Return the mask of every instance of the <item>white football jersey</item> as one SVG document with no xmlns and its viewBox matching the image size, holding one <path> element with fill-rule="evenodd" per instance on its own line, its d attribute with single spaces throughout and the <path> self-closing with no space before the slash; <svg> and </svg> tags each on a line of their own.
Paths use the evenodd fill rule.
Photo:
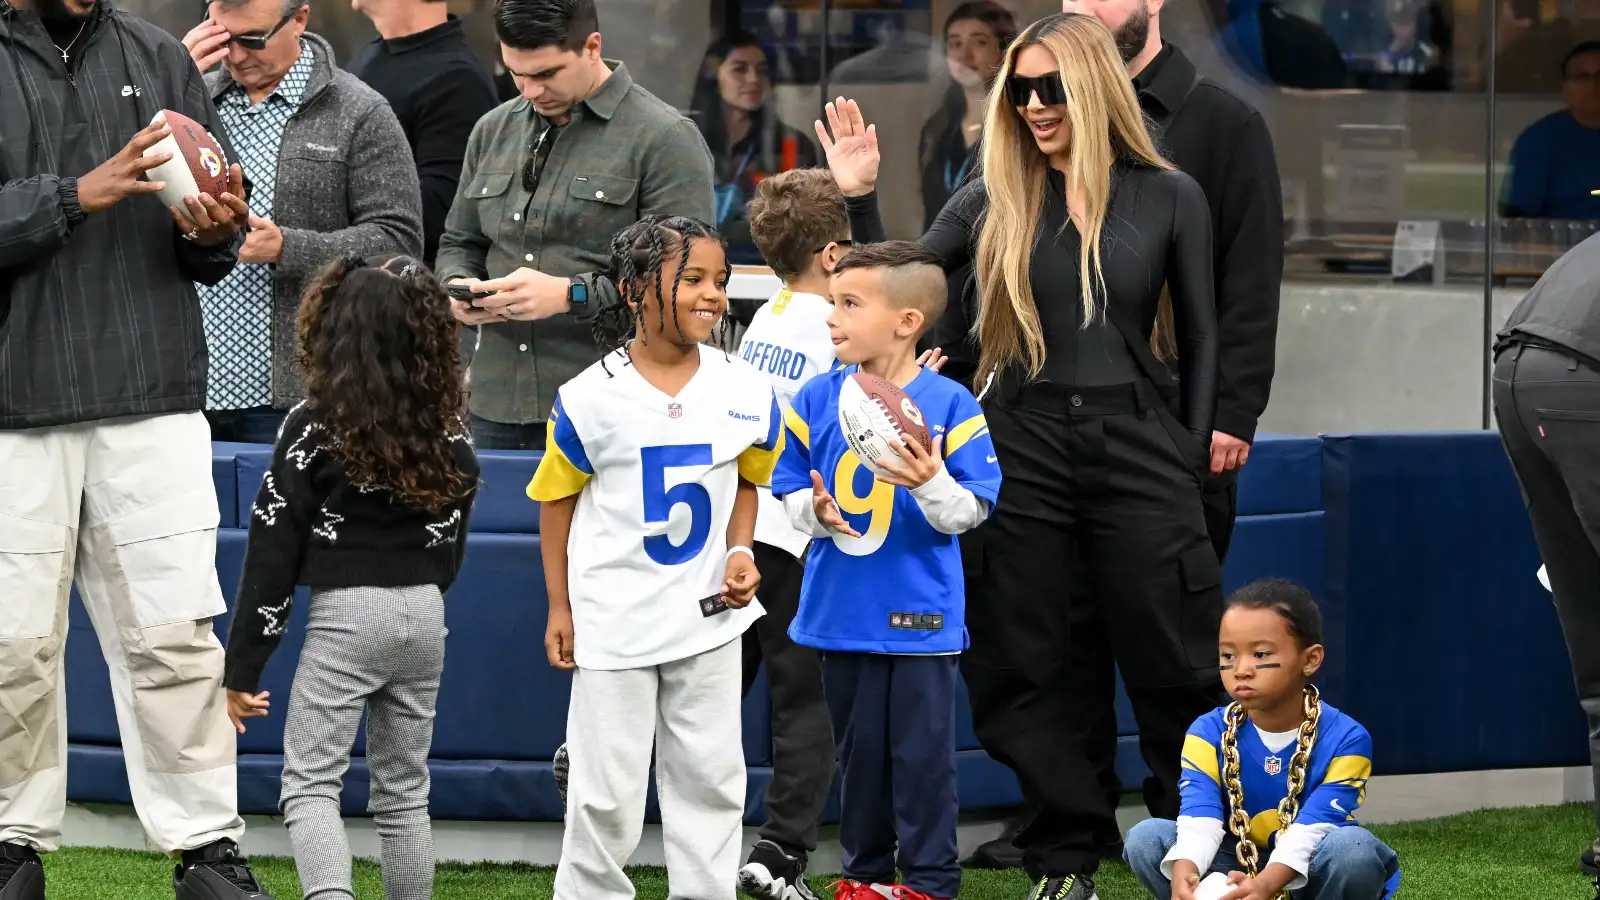
<svg viewBox="0 0 1600 900">
<path fill-rule="evenodd" d="M 788 409 L 793 397 L 804 383 L 816 375 L 830 371 L 836 363 L 833 343 L 826 323 L 831 307 L 826 298 L 815 294 L 792 292 L 785 287 L 757 311 L 739 346 L 738 355 L 766 376 L 783 408 Z M 798 559 L 810 541 L 810 536 L 793 528 L 782 502 L 773 498 L 768 488 L 762 486 L 760 508 L 755 535 L 758 541 L 787 550 Z"/>
<path fill-rule="evenodd" d="M 757 601 L 741 611 L 725 607 L 718 600 L 726 568 L 727 532 L 741 474 L 752 483 L 767 485 L 783 443 L 782 413 L 771 388 L 745 362 L 703 345 L 699 369 L 677 396 L 668 396 L 640 376 L 624 351 L 613 352 L 561 387 L 550 416 L 546 453 L 527 491 L 532 500 L 545 501 L 579 495 L 568 542 L 568 578 L 577 665 L 593 669 L 642 668 L 686 658 L 736 639 L 763 611 Z"/>
</svg>

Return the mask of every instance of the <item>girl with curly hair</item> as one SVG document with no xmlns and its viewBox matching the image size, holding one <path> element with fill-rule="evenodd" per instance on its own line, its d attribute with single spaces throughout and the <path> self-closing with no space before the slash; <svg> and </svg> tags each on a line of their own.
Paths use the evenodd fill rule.
<svg viewBox="0 0 1600 900">
<path fill-rule="evenodd" d="M 224 678 L 230 715 L 241 734 L 246 719 L 269 714 L 269 692 L 260 690 L 263 670 L 288 627 L 296 585 L 310 586 L 309 621 L 287 713 L 281 800 L 304 894 L 318 900 L 353 897 L 350 855 L 340 816 L 342 780 L 364 711 L 368 720 L 367 756 L 371 782 L 370 808 L 381 838 L 383 879 L 388 900 L 426 900 L 431 894 L 435 860 L 428 811 L 428 755 L 444 651 L 443 596 L 460 570 L 479 469 L 468 435 L 464 385 L 456 327 L 446 292 L 422 263 L 404 256 L 372 259 L 349 258 L 329 264 L 308 288 L 299 310 L 299 356 L 307 375 L 305 400 L 288 413 L 251 514 L 248 548 L 228 643 Z"/>
</svg>

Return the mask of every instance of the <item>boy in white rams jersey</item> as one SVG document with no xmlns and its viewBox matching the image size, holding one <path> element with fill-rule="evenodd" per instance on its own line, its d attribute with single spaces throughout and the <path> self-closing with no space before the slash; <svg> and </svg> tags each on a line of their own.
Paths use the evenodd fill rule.
<svg viewBox="0 0 1600 900">
<path fill-rule="evenodd" d="M 767 671 L 774 753 L 773 776 L 765 797 L 766 818 L 739 878 L 743 892 L 760 900 L 815 900 L 804 876 L 809 854 L 817 847 L 817 827 L 834 778 L 834 751 L 817 650 L 795 644 L 787 632 L 799 605 L 803 558 L 811 538 L 793 527 L 782 505 L 762 486 L 754 549 L 762 580 L 761 602 L 767 614 L 744 634 L 743 684 L 748 691 L 764 661 Z M 738 355 L 763 373 L 784 409 L 804 382 L 835 367 L 835 354 L 826 321 L 831 309 L 826 297 L 831 271 L 849 248 L 849 220 L 842 194 L 827 169 L 803 167 L 762 179 L 747 210 L 752 238 L 784 286 L 757 311 L 738 348 Z"/>
<path fill-rule="evenodd" d="M 541 503 L 542 545 L 550 607 L 545 649 L 554 667 L 575 670 L 567 726 L 569 761 L 566 827 L 554 893 L 556 900 L 633 900 L 634 889 L 623 869 L 641 832 L 653 749 L 672 896 L 730 900 L 735 892 L 746 786 L 740 723 L 741 635 L 763 612 L 753 598 L 760 579 L 751 548 L 758 502 L 756 485 L 768 483 L 782 445 L 781 412 L 772 390 L 749 365 L 704 344 L 726 308 L 727 261 L 720 239 L 709 225 L 686 218 L 651 216 L 620 233 L 612 244 L 613 262 L 626 302 L 597 323 L 597 338 L 624 345 L 561 387 L 550 418 L 546 453 L 527 491 Z"/>
</svg>

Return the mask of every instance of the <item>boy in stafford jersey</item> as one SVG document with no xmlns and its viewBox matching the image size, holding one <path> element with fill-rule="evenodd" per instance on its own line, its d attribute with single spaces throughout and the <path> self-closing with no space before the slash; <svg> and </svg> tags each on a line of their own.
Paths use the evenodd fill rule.
<svg viewBox="0 0 1600 900">
<path fill-rule="evenodd" d="M 857 247 L 839 262 L 830 283 L 831 313 L 827 322 L 841 368 L 806 382 L 784 414 L 788 437 L 770 486 L 797 526 L 814 537 L 805 569 L 799 610 L 789 632 L 797 643 L 823 650 L 823 676 L 842 778 L 840 825 L 844 878 L 835 900 L 926 900 L 957 897 L 961 879 L 956 841 L 955 700 L 959 655 L 966 645 L 963 574 L 957 535 L 983 523 L 995 503 L 1001 479 L 982 410 L 966 388 L 917 363 L 916 341 L 943 311 L 947 288 L 937 257 L 916 243 L 894 241 Z M 838 422 L 840 386 L 859 370 L 896 384 L 917 404 L 933 438 L 932 454 L 913 441 L 898 449 L 902 460 L 879 463 L 885 473 L 875 476 L 850 450 Z"/>
<path fill-rule="evenodd" d="M 767 817 L 739 877 L 742 891 L 758 900 L 815 900 L 804 876 L 810 852 L 816 849 L 818 823 L 834 779 L 833 742 L 817 650 L 794 643 L 787 632 L 799 606 L 803 559 L 811 536 L 794 528 L 780 502 L 760 486 L 760 507 L 755 529 L 754 560 L 762 575 L 761 602 L 767 612 L 743 635 L 743 680 L 747 692 L 764 662 L 768 676 L 774 756 L 773 777 L 765 798 Z M 827 169 L 795 169 L 761 180 L 747 211 L 752 239 L 784 286 L 756 312 L 737 354 L 765 374 L 783 408 L 807 381 L 835 367 L 834 345 L 827 326 L 829 275 L 848 249 L 849 221 L 842 194 Z"/>
</svg>

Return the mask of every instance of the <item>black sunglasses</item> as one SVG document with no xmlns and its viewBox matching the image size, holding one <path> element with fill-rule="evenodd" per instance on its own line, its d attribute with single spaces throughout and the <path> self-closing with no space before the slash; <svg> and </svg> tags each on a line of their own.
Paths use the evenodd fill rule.
<svg viewBox="0 0 1600 900">
<path fill-rule="evenodd" d="M 1067 104 L 1067 94 L 1059 72 L 1052 72 L 1043 76 L 1033 77 L 1010 75 L 1005 79 L 1006 89 L 1009 97 L 1014 106 L 1028 106 L 1033 95 L 1037 93 L 1040 103 L 1046 106 Z"/>
<path fill-rule="evenodd" d="M 296 13 L 292 12 L 283 17 L 270 31 L 263 35 L 232 35 L 224 44 L 235 44 L 247 50 L 254 51 L 260 51 L 265 49 L 269 41 L 289 23 L 294 17 Z"/>
</svg>

